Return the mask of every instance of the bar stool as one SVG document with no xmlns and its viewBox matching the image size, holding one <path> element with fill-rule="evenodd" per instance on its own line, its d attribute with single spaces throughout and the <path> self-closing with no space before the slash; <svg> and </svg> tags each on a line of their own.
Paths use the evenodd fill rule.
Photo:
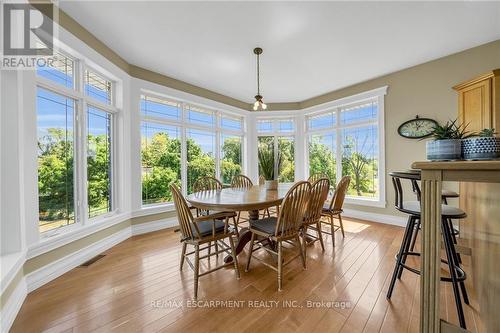
<svg viewBox="0 0 500 333">
<path fill-rule="evenodd" d="M 408 220 L 400 249 L 396 257 L 396 263 L 387 295 L 387 299 L 391 298 L 394 288 L 396 280 L 402 277 L 403 268 L 420 275 L 420 271 L 405 264 L 408 256 L 419 256 L 421 254 L 410 249 L 413 234 L 417 231 L 416 224 L 420 223 L 421 215 L 421 210 L 420 201 L 404 201 L 402 184 L 401 180 L 409 180 L 414 188 L 419 189 L 417 181 L 420 181 L 420 174 L 405 172 L 391 172 L 390 174 L 396 195 L 395 206 L 397 210 L 409 215 Z M 469 301 L 464 282 L 466 278 L 466 274 L 460 265 L 451 234 L 452 234 L 448 221 L 452 219 L 460 219 L 466 217 L 466 213 L 458 208 L 442 204 L 442 219 L 441 227 L 444 246 L 446 253 L 446 260 L 441 259 L 441 262 L 448 265 L 450 277 L 441 277 L 441 281 L 451 282 L 452 284 L 460 325 L 465 330 L 466 326 L 460 292 L 461 291 L 464 302 L 469 305 Z"/>
</svg>

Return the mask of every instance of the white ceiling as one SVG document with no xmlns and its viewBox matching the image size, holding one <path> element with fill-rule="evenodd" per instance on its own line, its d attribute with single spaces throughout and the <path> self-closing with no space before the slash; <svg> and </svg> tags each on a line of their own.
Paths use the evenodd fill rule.
<svg viewBox="0 0 500 333">
<path fill-rule="evenodd" d="M 67 1 L 61 0 L 60 7 L 128 62 L 207 89 L 251 103 L 256 91 L 256 75 L 254 47 L 259 46 L 265 50 L 261 58 L 261 91 L 266 102 L 290 102 L 299 101 L 495 40 L 500 39 L 500 2 L 313 2 L 195 2 Z"/>
</svg>

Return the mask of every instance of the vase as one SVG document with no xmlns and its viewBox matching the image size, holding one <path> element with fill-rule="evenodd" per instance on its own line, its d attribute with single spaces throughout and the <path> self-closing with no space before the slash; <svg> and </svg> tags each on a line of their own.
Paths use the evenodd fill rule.
<svg viewBox="0 0 500 333">
<path fill-rule="evenodd" d="M 440 140 L 430 141 L 426 143 L 427 160 L 458 160 L 462 158 L 462 140 L 458 139 L 446 139 L 444 140 Z"/>
<path fill-rule="evenodd" d="M 500 159 L 500 138 L 494 137 L 476 137 L 474 138 L 470 138 L 463 140 L 462 147 L 463 155 L 464 159 L 471 160 L 481 160 Z"/>
<path fill-rule="evenodd" d="M 265 183 L 265 188 L 268 190 L 277 190 L 278 186 L 278 180 L 266 180 Z"/>
</svg>

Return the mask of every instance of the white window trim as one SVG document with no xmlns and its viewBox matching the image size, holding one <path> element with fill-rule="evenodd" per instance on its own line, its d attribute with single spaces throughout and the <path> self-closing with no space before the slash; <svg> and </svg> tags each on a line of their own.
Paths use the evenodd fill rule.
<svg viewBox="0 0 500 333">
<path fill-rule="evenodd" d="M 216 171 L 215 177 L 221 179 L 221 152 L 222 135 L 237 136 L 241 138 L 241 165 L 242 173 L 245 173 L 247 169 L 246 149 L 247 127 L 246 117 L 239 113 L 218 109 L 188 100 L 170 96 L 146 89 L 140 89 L 139 104 L 136 110 L 131 111 L 140 113 L 140 127 L 145 122 L 178 127 L 181 141 L 181 184 L 183 195 L 187 195 L 187 132 L 191 129 L 213 133 L 215 137 L 214 148 L 215 167 Z M 144 95 L 179 103 L 180 115 L 179 119 L 164 118 L 155 116 L 147 116 L 142 114 L 141 105 L 141 96 Z M 143 204 L 142 199 L 142 195 L 139 195 L 139 201 L 140 213 L 134 213 L 134 217 L 171 211 L 175 209 L 172 202 L 167 202 L 148 204 Z M 214 116 L 214 124 L 206 124 L 192 123 L 187 120 L 188 111 L 190 107 L 196 107 L 208 112 L 212 112 Z M 222 116 L 241 120 L 242 128 L 241 130 L 222 128 L 221 123 Z M 142 176 L 141 178 L 141 190 L 142 192 Z M 147 211 L 147 214 L 142 213 Z"/>
<path fill-rule="evenodd" d="M 71 234 L 80 235 L 82 231 L 98 229 L 101 225 L 105 226 L 113 222 L 119 214 L 120 210 L 118 206 L 116 178 L 118 171 L 116 130 L 117 123 L 116 116 L 121 110 L 115 106 L 116 81 L 101 73 L 87 64 L 85 59 L 75 57 L 64 50 L 58 49 L 58 53 L 73 60 L 73 72 L 74 88 L 72 89 L 56 83 L 35 73 L 35 79 L 36 89 L 41 88 L 75 101 L 73 129 L 75 142 L 73 150 L 74 156 L 74 208 L 75 220 L 72 224 L 41 232 L 39 230 L 40 244 L 58 244 L 57 239 L 71 239 Z M 112 165 L 111 172 L 111 211 L 92 218 L 88 217 L 87 159 L 87 106 L 91 106 L 111 114 L 111 161 Z M 112 93 L 111 104 L 106 104 L 85 94 L 84 85 L 84 74 L 86 68 L 104 77 L 112 83 Z"/>
<path fill-rule="evenodd" d="M 379 194 L 378 198 L 366 198 L 346 196 L 345 202 L 349 204 L 385 208 L 386 206 L 385 159 L 385 106 L 384 102 L 388 87 L 384 86 L 379 88 L 343 98 L 317 106 L 309 108 L 305 115 L 305 130 L 304 134 L 305 140 L 305 171 L 306 179 L 309 175 L 309 143 L 312 134 L 322 134 L 336 132 L 336 146 L 339 147 L 341 138 L 337 132 L 343 129 L 359 127 L 376 124 L 378 129 L 379 163 L 378 167 L 379 185 Z M 376 100 L 378 104 L 378 116 L 376 120 L 363 121 L 345 125 L 340 124 L 340 109 L 345 106 L 364 102 L 365 101 Z M 309 117 L 325 114 L 334 111 L 336 116 L 336 121 L 334 125 L 330 127 L 317 130 L 309 130 Z M 337 163 L 336 175 L 341 175 L 342 169 L 341 163 Z M 336 149 L 336 160 L 341 161 L 340 149 Z"/>
</svg>

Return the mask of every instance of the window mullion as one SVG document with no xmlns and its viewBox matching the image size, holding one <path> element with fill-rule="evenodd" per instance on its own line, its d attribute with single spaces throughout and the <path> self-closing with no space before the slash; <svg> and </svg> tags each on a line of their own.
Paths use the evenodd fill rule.
<svg viewBox="0 0 500 333">
<path fill-rule="evenodd" d="M 341 179 L 343 170 L 342 165 L 342 130 L 339 126 L 340 122 L 340 109 L 336 109 L 335 113 L 336 117 L 336 123 L 337 125 L 334 131 L 335 131 L 336 145 L 336 177 L 337 179 L 335 180 L 336 184 L 335 185 L 337 184 L 340 179 Z"/>
<path fill-rule="evenodd" d="M 220 127 L 221 117 L 219 112 L 215 112 L 216 121 L 215 142 L 215 176 L 217 179 L 221 179 L 221 165 L 220 161 L 221 155 L 221 147 L 222 149 L 221 142 L 222 140 Z"/>
<path fill-rule="evenodd" d="M 181 190 L 183 195 L 187 195 L 187 141 L 186 134 L 187 136 L 186 130 L 187 130 L 185 126 L 180 126 L 181 138 Z M 182 124 L 184 124 L 186 120 L 186 116 L 185 103 L 181 103 L 181 114 Z"/>
</svg>

